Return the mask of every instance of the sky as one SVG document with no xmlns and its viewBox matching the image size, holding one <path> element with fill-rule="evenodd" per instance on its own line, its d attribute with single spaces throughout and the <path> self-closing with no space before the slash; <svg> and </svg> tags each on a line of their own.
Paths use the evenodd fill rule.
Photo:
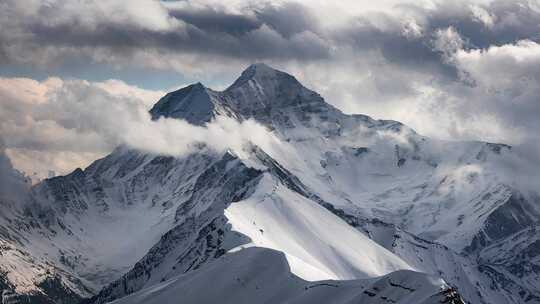
<svg viewBox="0 0 540 304">
<path fill-rule="evenodd" d="M 63 175 L 78 167 L 84 167 L 126 142 L 155 141 L 166 126 L 152 126 L 151 134 L 132 132 L 131 122 L 144 123 L 147 118 L 146 111 L 165 93 L 198 81 L 215 90 L 223 89 L 232 83 L 250 63 L 263 62 L 294 75 L 307 87 L 318 92 L 330 103 L 347 113 L 363 113 L 378 119 L 393 119 L 405 123 L 423 135 L 446 140 L 482 140 L 526 147 L 531 155 L 538 152 L 540 118 L 540 2 L 492 0 L 458 1 L 325 1 L 321 0 L 289 1 L 212 0 L 170 1 L 2 0 L 0 4 L 0 137 L 3 149 L 17 168 L 29 175 L 47 176 L 49 169 Z M 250 127 L 220 122 L 209 132 L 184 125 L 176 126 L 179 137 L 218 138 L 221 131 L 233 129 L 241 135 Z"/>
</svg>

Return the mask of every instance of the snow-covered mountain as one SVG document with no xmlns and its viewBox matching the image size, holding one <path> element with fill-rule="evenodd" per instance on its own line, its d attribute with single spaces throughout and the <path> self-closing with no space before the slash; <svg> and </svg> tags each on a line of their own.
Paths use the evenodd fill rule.
<svg viewBox="0 0 540 304">
<path fill-rule="evenodd" d="M 534 192 L 518 191 L 499 164 L 514 155 L 510 146 L 483 142 L 450 142 L 426 138 L 399 122 L 373 119 L 364 115 L 347 115 L 325 102 L 321 96 L 303 86 L 293 76 L 261 64 L 251 65 L 227 90 L 217 92 L 198 83 L 165 95 L 150 111 L 153 119 L 182 119 L 200 126 L 225 116 L 240 122 L 251 119 L 267 128 L 279 141 L 270 148 L 248 143 L 239 151 L 218 152 L 201 143 L 188 154 L 180 157 L 156 155 L 121 147 L 83 170 L 43 181 L 15 200 L 3 197 L 0 219 L 2 250 L 0 265 L 2 286 L 22 294 L 30 294 L 46 303 L 72 303 L 86 297 L 88 303 L 178 303 L 224 302 L 229 303 L 292 303 L 322 302 L 327 303 L 461 303 L 461 296 L 468 303 L 540 303 L 540 251 L 537 231 L 540 217 L 540 197 Z"/>
</svg>

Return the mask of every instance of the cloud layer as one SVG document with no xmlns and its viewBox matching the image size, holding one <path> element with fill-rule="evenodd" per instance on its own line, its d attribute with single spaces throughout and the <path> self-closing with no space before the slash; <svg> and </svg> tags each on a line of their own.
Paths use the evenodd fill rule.
<svg viewBox="0 0 540 304">
<path fill-rule="evenodd" d="M 219 151 L 230 149 L 240 151 L 247 140 L 267 148 L 274 139 L 265 128 L 250 120 L 240 123 L 230 119 L 219 119 L 202 128 L 177 119 L 161 119 L 152 121 L 148 110 L 160 92 L 152 92 L 129 86 L 119 81 L 111 81 L 103 83 L 95 83 L 79 80 L 64 81 L 56 78 L 48 79 L 42 82 L 21 78 L 19 79 L 0 79 L 0 96 L 4 102 L 4 109 L 0 114 L 0 133 L 4 138 L 8 154 L 13 160 L 16 166 L 31 176 L 35 171 L 41 178 L 46 176 L 48 170 L 53 169 L 60 173 L 67 173 L 78 166 L 84 166 L 120 145 L 126 145 L 132 148 L 157 154 L 179 156 L 191 152 L 198 144 L 203 143 L 210 148 Z M 14 87 L 20 89 L 21 94 L 10 96 Z"/>
</svg>

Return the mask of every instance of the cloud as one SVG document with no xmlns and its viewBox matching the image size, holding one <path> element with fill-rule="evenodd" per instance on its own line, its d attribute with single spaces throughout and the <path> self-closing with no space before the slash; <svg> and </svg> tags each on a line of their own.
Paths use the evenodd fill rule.
<svg viewBox="0 0 540 304">
<path fill-rule="evenodd" d="M 463 48 L 464 43 L 461 37 L 453 27 L 449 27 L 445 29 L 439 29 L 435 32 L 435 36 L 433 42 L 433 46 L 435 50 L 441 52 L 444 56 L 445 61 L 451 60 L 452 55 L 459 50 Z"/>
<path fill-rule="evenodd" d="M 5 149 L 4 144 L 0 137 L 0 204 L 16 203 L 21 201 L 25 196 L 29 188 L 29 184 L 27 179 L 21 173 L 14 169 L 11 162 L 9 158 L 5 153 Z"/>
<path fill-rule="evenodd" d="M 379 50 L 387 60 L 401 64 L 413 64 L 421 68 L 426 64 L 435 66 L 442 56 L 433 50 L 430 40 L 439 30 L 452 27 L 465 38 L 469 46 L 483 48 L 493 44 L 511 43 L 521 39 L 536 39 L 540 17 L 538 9 L 529 1 L 495 1 L 472 3 L 463 1 L 441 2 L 384 1 L 382 11 L 374 12 L 374 7 L 358 1 L 348 1 L 332 5 L 318 1 L 237 1 L 224 5 L 217 1 L 141 1 L 75 2 L 62 0 L 44 1 L 29 0 L 22 6 L 20 1 L 9 0 L 2 3 L 0 35 L 2 43 L 0 49 L 4 62 L 30 64 L 37 68 L 66 63 L 66 58 L 88 58 L 93 61 L 114 64 L 124 68 L 134 63 L 141 66 L 182 70 L 192 63 L 175 60 L 159 60 L 164 57 L 180 58 L 187 56 L 199 59 L 199 65 L 207 57 L 227 58 L 242 62 L 258 60 L 293 61 L 303 62 L 346 59 L 343 50 L 352 49 L 356 51 Z M 174 62 L 174 66 L 167 66 L 166 62 Z M 133 62 L 132 58 L 145 59 Z"/>
<path fill-rule="evenodd" d="M 534 39 L 538 29 L 540 14 L 530 2 L 522 1 L 511 3 L 504 1 L 493 1 L 476 4 L 467 2 L 437 2 L 432 3 L 388 1 L 374 7 L 355 0 L 331 5 L 315 1 L 236 1 L 224 5 L 217 1 L 110 1 L 105 4 L 97 2 L 47 1 L 30 1 L 24 6 L 17 0 L 4 1 L 0 17 L 0 53 L 5 63 L 30 66 L 34 69 L 46 70 L 53 66 L 69 66 L 72 62 L 89 61 L 124 69 L 134 66 L 175 71 L 188 74 L 194 72 L 204 75 L 210 70 L 214 73 L 234 73 L 249 62 L 264 61 L 279 65 L 318 63 L 322 65 L 327 62 L 341 66 L 348 64 L 357 57 L 368 57 L 369 66 L 356 65 L 358 71 L 373 69 L 375 65 L 387 65 L 394 69 L 421 71 L 440 81 L 457 78 L 456 69 L 445 61 L 445 54 L 432 45 L 441 31 L 451 28 L 462 37 L 466 48 L 484 48 L 492 44 L 511 43 L 519 39 Z M 378 6 L 385 9 L 373 12 Z"/>
<path fill-rule="evenodd" d="M 3 63 L 29 64 L 38 67 L 63 64 L 67 58 L 88 57 L 91 61 L 111 63 L 124 67 L 134 63 L 130 59 L 151 55 L 148 60 L 135 62 L 145 67 L 161 67 L 159 58 L 163 56 L 188 55 L 199 58 L 211 56 L 226 58 L 255 60 L 260 59 L 283 59 L 298 58 L 315 59 L 328 57 L 329 49 L 324 40 L 311 30 L 313 20 L 303 5 L 286 3 L 282 5 L 263 4 L 241 9 L 243 14 L 230 12 L 223 6 L 210 7 L 193 2 L 170 3 L 155 1 L 110 1 L 106 3 L 94 2 L 50 1 L 30 1 L 25 8 L 18 1 L 8 0 L 2 5 L 4 10 L 0 14 L 0 40 L 5 42 L 0 45 Z"/>
<path fill-rule="evenodd" d="M 498 46 L 494 46 L 481 50 L 460 50 L 455 53 L 454 58 L 456 64 L 466 82 L 472 83 L 471 88 L 465 91 L 472 102 L 463 106 L 462 110 L 490 112 L 501 120 L 509 127 L 521 128 L 524 137 L 537 138 L 537 133 L 532 131 L 540 127 L 540 122 L 535 118 L 540 111 L 540 105 L 537 101 L 540 94 L 540 44 L 529 40 L 523 40 L 515 43 Z"/>
<path fill-rule="evenodd" d="M 29 175 L 37 173 L 42 177 L 47 175 L 49 168 L 59 173 L 66 173 L 78 166 L 85 165 L 109 152 L 113 147 L 115 143 L 109 138 L 104 137 L 93 128 L 82 120 L 84 113 L 91 104 L 87 103 L 93 96 L 92 90 L 99 92 L 104 96 L 109 95 L 111 103 L 121 103 L 129 101 L 137 107 L 147 107 L 163 93 L 153 92 L 131 87 L 119 81 L 108 81 L 100 83 L 92 83 L 85 81 L 67 81 L 57 78 L 50 78 L 43 81 L 38 81 L 26 78 L 0 78 L 0 98 L 2 102 L 2 108 L 0 112 L 0 133 L 5 143 L 6 152 L 17 167 Z M 64 108 L 64 104 L 72 102 L 73 106 Z M 87 106 L 76 109 L 80 105 Z M 107 106 L 100 109 L 106 111 Z M 92 113 L 98 113 L 96 108 Z M 80 89 L 87 87 L 86 91 Z M 75 93 L 77 86 L 79 91 Z"/>
<path fill-rule="evenodd" d="M 121 145 L 156 154 L 180 156 L 193 151 L 201 143 L 216 151 L 231 149 L 240 154 L 247 140 L 263 147 L 271 147 L 270 143 L 277 141 L 263 127 L 251 120 L 239 123 L 231 119 L 220 118 L 204 127 L 192 125 L 182 120 L 168 119 L 151 120 L 148 110 L 162 92 L 153 92 L 130 86 L 118 80 L 95 83 L 79 80 L 63 80 L 54 78 L 39 82 L 29 79 L 5 79 L 0 79 L 0 94 L 10 111 L 0 111 L 0 131 L 5 141 L 8 154 L 18 166 L 31 175 L 36 171 L 40 177 L 46 176 L 49 169 L 61 173 L 66 173 L 77 167 L 84 167 L 94 160 Z M 17 94 L 20 88 L 24 88 L 21 94 Z"/>
<path fill-rule="evenodd" d="M 539 44 L 530 40 L 524 40 L 483 49 L 471 49 L 466 47 L 461 37 L 453 27 L 441 31 L 439 37 L 435 41 L 435 47 L 443 52 L 447 63 L 456 69 L 458 78 L 454 81 L 433 83 L 417 82 L 417 96 L 412 99 L 405 98 L 400 106 L 396 105 L 396 111 L 402 110 L 405 103 L 412 106 L 405 106 L 411 115 L 416 115 L 412 119 L 402 114 L 401 120 L 420 130 L 425 134 L 450 139 L 486 140 L 496 142 L 503 142 L 515 145 L 525 144 L 529 141 L 538 141 L 538 134 L 533 131 L 540 127 L 540 123 L 535 118 L 540 111 L 540 106 L 537 101 L 540 94 L 539 80 L 540 56 Z"/>
<path fill-rule="evenodd" d="M 472 4 L 470 7 L 471 12 L 475 19 L 480 22 L 486 27 L 491 29 L 494 25 L 496 21 L 497 17 L 492 14 L 491 14 L 485 9 L 477 5 Z"/>
</svg>

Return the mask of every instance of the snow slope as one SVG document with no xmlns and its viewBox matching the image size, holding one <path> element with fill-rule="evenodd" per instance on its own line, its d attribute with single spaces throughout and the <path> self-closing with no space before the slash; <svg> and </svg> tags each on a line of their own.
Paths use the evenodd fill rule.
<svg viewBox="0 0 540 304">
<path fill-rule="evenodd" d="M 225 215 L 232 226 L 232 230 L 246 236 L 252 241 L 248 244 L 243 246 L 255 246 L 269 248 L 284 252 L 291 267 L 292 273 L 306 280 L 312 281 L 334 279 L 351 279 L 377 277 L 401 269 L 412 269 L 406 263 L 380 246 L 324 208 L 280 184 L 269 175 L 264 175 L 255 193 L 245 200 L 231 204 L 225 211 Z"/>
<path fill-rule="evenodd" d="M 457 296 L 453 299 L 445 294 L 449 287 L 441 280 L 411 271 L 399 271 L 379 278 L 349 281 L 328 281 L 308 282 L 290 273 L 288 264 L 283 254 L 277 251 L 252 247 L 228 255 L 198 270 L 178 276 L 111 303 L 120 304 L 216 303 L 275 303 L 343 303 L 404 303 L 432 304 L 448 300 L 448 303 L 462 303 Z"/>
</svg>

